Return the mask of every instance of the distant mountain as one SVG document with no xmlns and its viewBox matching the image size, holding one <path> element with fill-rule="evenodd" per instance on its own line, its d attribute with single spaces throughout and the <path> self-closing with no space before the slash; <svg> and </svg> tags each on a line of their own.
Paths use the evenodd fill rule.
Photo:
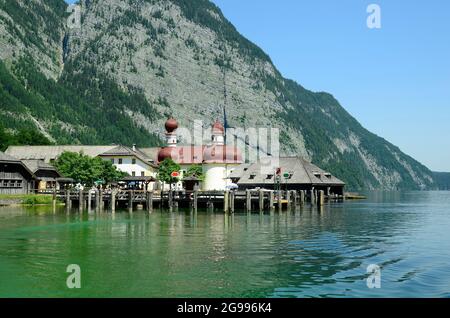
<svg viewBox="0 0 450 318">
<path fill-rule="evenodd" d="M 207 124 L 221 117 L 225 102 L 229 126 L 244 127 L 280 127 L 283 154 L 299 154 L 342 179 L 353 189 L 420 189 L 436 187 L 431 171 L 390 143 L 366 130 L 328 93 L 315 93 L 282 76 L 267 55 L 261 49 L 241 35 L 214 4 L 206 0 L 82 0 L 82 29 L 68 29 L 64 22 L 66 17 L 64 0 L 0 0 L 0 123 L 11 130 L 23 127 L 33 127 L 56 143 L 117 143 L 147 146 L 160 144 L 165 118 L 171 114 L 177 117 L 183 126 L 192 127 L 192 118 L 201 119 Z"/>
<path fill-rule="evenodd" d="M 450 190 L 450 172 L 433 172 L 434 178 L 436 183 L 439 190 Z"/>
</svg>

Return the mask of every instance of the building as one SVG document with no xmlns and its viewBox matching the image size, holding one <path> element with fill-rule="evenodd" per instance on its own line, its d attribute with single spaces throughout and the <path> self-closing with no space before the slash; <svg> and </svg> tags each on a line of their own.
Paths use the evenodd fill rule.
<svg viewBox="0 0 450 318">
<path fill-rule="evenodd" d="M 181 179 L 191 166 L 196 165 L 201 165 L 204 178 L 202 185 L 202 189 L 206 191 L 217 190 L 225 190 L 227 185 L 231 183 L 230 175 L 233 170 L 242 163 L 242 156 L 239 149 L 234 146 L 224 145 L 225 130 L 222 124 L 217 120 L 212 127 L 212 135 L 211 144 L 206 145 L 177 146 L 177 136 L 176 131 L 178 127 L 177 121 L 173 118 L 169 118 L 165 124 L 166 132 L 166 140 L 167 146 L 159 149 L 157 156 L 157 162 L 160 163 L 169 157 L 181 166 Z M 150 148 L 142 152 L 152 153 Z M 182 187 L 181 181 L 176 187 Z"/>
<path fill-rule="evenodd" d="M 145 179 L 147 181 L 156 178 L 157 166 L 152 158 L 149 157 L 134 146 L 130 147 L 114 145 L 104 146 L 64 145 L 62 146 L 11 146 L 6 150 L 6 154 L 17 158 L 30 165 L 32 169 L 39 163 L 40 171 L 45 171 L 49 172 L 50 167 L 49 163 L 53 162 L 64 152 L 69 152 L 82 153 L 91 157 L 99 157 L 105 160 L 110 160 L 119 170 L 129 174 L 130 177 L 139 178 L 135 181 L 140 182 Z M 45 181 L 45 187 L 48 188 L 54 180 L 52 175 L 42 175 L 41 181 Z M 40 182 L 39 189 L 44 188 L 44 182 Z M 128 179 L 127 182 L 133 182 Z M 49 169 L 44 169 L 46 167 Z"/>
<path fill-rule="evenodd" d="M 0 151 L 0 194 L 26 194 L 30 192 L 34 187 L 34 176 L 32 172 L 19 160 L 8 155 Z"/>
<path fill-rule="evenodd" d="M 154 162 L 154 160 L 150 158 L 144 153 L 138 149 L 134 145 L 132 148 L 124 146 L 116 146 L 116 147 L 98 155 L 102 159 L 111 161 L 119 170 L 124 172 L 133 177 L 156 177 L 158 166 Z"/>
<path fill-rule="evenodd" d="M 74 145 L 60 145 L 56 146 L 9 146 L 5 153 L 8 155 L 21 160 L 40 160 L 46 163 L 50 163 L 54 161 L 64 152 L 72 152 L 79 153 L 81 152 L 86 155 L 92 157 L 96 157 L 112 149 L 117 147 L 117 145 L 103 146 L 96 146 Z"/>
<path fill-rule="evenodd" d="M 32 191 L 36 191 L 37 190 L 41 191 L 49 189 L 54 189 L 59 188 L 59 180 L 62 176 L 57 170 L 56 168 L 51 165 L 40 160 L 22 160 L 22 162 L 28 169 L 28 170 L 32 172 L 34 176 L 33 189 L 29 189 Z"/>
<path fill-rule="evenodd" d="M 271 173 L 262 174 L 263 168 L 260 162 L 249 164 L 244 164 L 234 170 L 230 176 L 233 182 L 238 184 L 239 189 L 250 189 L 257 188 L 274 189 L 278 188 L 292 190 L 324 190 L 326 194 L 332 194 L 343 195 L 344 191 L 345 183 L 334 176 L 300 157 L 280 157 L 279 162 L 279 168 L 277 168 Z"/>
</svg>

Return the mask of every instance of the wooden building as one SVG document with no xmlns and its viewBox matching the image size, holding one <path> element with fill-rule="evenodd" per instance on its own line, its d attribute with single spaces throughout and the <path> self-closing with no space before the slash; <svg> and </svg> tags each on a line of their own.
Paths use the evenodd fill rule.
<svg viewBox="0 0 450 318">
<path fill-rule="evenodd" d="M 332 194 L 343 195 L 344 191 L 345 183 L 334 176 L 300 157 L 280 157 L 278 166 L 273 172 L 265 173 L 261 173 L 267 169 L 261 166 L 260 162 L 249 164 L 243 164 L 232 172 L 230 176 L 231 180 L 239 186 L 239 189 L 252 189 L 256 188 L 271 189 L 279 188 L 283 190 L 322 190 L 328 195 Z"/>
<path fill-rule="evenodd" d="M 62 177 L 55 167 L 41 160 L 22 160 L 22 162 L 33 174 L 34 184 L 34 188 L 29 190 L 38 191 L 42 191 L 52 189 L 59 188 L 58 180 Z"/>
<path fill-rule="evenodd" d="M 0 151 L 0 194 L 26 194 L 30 192 L 34 187 L 34 176 L 32 172 L 19 160 L 12 157 Z"/>
</svg>

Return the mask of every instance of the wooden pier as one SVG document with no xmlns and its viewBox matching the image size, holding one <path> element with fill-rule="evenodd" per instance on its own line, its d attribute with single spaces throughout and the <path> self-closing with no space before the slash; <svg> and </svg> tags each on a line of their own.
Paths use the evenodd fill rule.
<svg viewBox="0 0 450 318">
<path fill-rule="evenodd" d="M 321 206 L 330 201 L 344 201 L 344 196 L 327 196 L 324 191 L 289 190 L 285 191 L 280 190 L 276 191 L 263 189 L 239 191 L 169 191 L 163 192 L 157 191 L 153 192 L 134 190 L 77 190 L 73 189 L 62 191 L 52 191 L 54 207 L 57 200 L 64 202 L 68 210 L 76 207 L 80 211 L 108 211 L 114 214 L 117 209 L 126 209 L 130 212 L 137 210 L 145 210 L 150 213 L 156 208 L 166 208 L 171 209 L 179 207 L 191 208 L 195 210 L 202 208 L 212 209 L 219 208 L 225 213 L 234 213 L 238 208 L 248 212 L 281 211 L 286 210 L 309 203 L 309 204 Z"/>
</svg>

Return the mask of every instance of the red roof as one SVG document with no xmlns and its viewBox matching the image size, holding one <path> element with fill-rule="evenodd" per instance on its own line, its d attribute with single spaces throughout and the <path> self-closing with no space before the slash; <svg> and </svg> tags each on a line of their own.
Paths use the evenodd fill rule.
<svg viewBox="0 0 450 318">
<path fill-rule="evenodd" d="M 178 122 L 172 117 L 168 119 L 165 124 L 165 128 L 168 133 L 172 133 L 174 131 L 178 128 Z"/>
<path fill-rule="evenodd" d="M 213 163 L 217 163 L 238 164 L 242 163 L 242 156 L 240 151 L 236 146 L 222 145 L 214 145 L 208 146 L 204 145 L 202 146 L 186 146 L 168 147 L 162 148 L 158 153 L 158 162 L 160 162 L 167 158 L 171 158 L 179 164 L 190 164 Z"/>
<path fill-rule="evenodd" d="M 212 128 L 212 133 L 219 134 L 224 134 L 225 130 L 224 127 L 221 122 L 217 120 L 213 125 Z"/>
</svg>

